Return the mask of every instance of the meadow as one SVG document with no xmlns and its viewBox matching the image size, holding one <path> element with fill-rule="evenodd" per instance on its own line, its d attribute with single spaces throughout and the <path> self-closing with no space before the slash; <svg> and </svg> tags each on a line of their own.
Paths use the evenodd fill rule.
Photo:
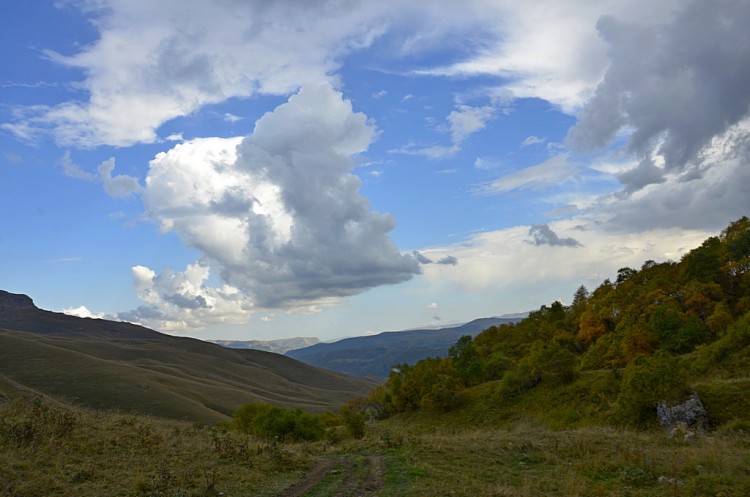
<svg viewBox="0 0 750 497">
<path fill-rule="evenodd" d="M 42 399 L 4 398 L 0 410 L 0 497 L 60 496 L 283 496 L 378 495 L 383 497 L 435 495 L 524 497 L 529 496 L 750 496 L 750 433 L 738 426 L 726 427 L 690 440 L 669 437 L 662 431 L 590 426 L 555 428 L 536 418 L 487 423 L 461 422 L 455 416 L 438 416 L 422 413 L 405 414 L 367 424 L 363 438 L 350 437 L 342 426 L 329 426 L 327 435 L 320 441 L 296 443 L 265 439 L 233 430 L 227 426 L 206 425 L 120 413 L 73 408 Z"/>
</svg>

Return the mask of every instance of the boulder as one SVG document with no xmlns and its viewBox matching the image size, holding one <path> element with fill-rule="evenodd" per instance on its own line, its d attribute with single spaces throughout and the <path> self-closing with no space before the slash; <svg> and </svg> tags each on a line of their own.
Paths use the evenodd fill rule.
<svg viewBox="0 0 750 497">
<path fill-rule="evenodd" d="M 666 401 L 660 401 L 657 407 L 657 415 L 661 424 L 667 432 L 671 434 L 681 431 L 704 433 L 708 425 L 707 411 L 696 394 L 693 394 L 689 399 L 680 404 L 670 406 Z"/>
</svg>

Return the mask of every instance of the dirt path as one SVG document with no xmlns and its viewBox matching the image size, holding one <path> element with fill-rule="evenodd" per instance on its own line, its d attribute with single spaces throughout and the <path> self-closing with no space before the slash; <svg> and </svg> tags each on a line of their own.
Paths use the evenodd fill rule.
<svg viewBox="0 0 750 497">
<path fill-rule="evenodd" d="M 356 456 L 348 457 L 341 456 L 323 458 L 300 482 L 282 492 L 278 497 L 303 497 L 314 487 L 327 477 L 334 476 L 334 482 L 329 490 L 329 494 L 333 497 L 376 497 L 383 487 L 385 468 L 382 456 Z"/>
</svg>

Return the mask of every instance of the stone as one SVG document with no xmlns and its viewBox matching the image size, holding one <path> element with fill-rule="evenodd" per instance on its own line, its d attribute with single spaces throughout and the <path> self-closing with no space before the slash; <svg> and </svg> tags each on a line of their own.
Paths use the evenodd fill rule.
<svg viewBox="0 0 750 497">
<path fill-rule="evenodd" d="M 662 426 L 672 437 L 682 434 L 686 439 L 691 438 L 686 435 L 691 434 L 693 438 L 696 433 L 704 433 L 708 425 L 708 413 L 696 393 L 690 396 L 690 398 L 683 403 L 671 406 L 665 401 L 660 401 L 657 407 L 657 415 Z"/>
</svg>

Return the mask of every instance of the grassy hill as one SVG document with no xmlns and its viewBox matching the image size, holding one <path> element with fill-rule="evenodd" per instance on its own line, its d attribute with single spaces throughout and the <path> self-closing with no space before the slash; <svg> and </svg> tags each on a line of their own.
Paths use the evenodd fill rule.
<svg viewBox="0 0 750 497">
<path fill-rule="evenodd" d="M 552 429 L 545 424 L 554 418 L 563 419 L 566 409 L 549 409 L 547 402 L 553 394 L 545 385 L 514 406 L 493 405 L 481 397 L 481 389 L 473 392 L 464 409 L 448 413 L 412 412 L 368 424 L 361 440 L 340 435 L 340 426 L 333 426 L 324 441 L 299 443 L 279 443 L 238 432 L 177 421 L 56 406 L 42 401 L 0 400 L 0 496 L 38 495 L 75 497 L 109 495 L 141 497 L 247 495 L 271 497 L 349 495 L 392 497 L 419 497 L 427 495 L 448 495 L 460 497 L 533 497 L 538 496 L 633 497 L 746 496 L 750 490 L 750 437 L 741 430 L 721 430 L 691 441 L 669 438 L 662 431 L 591 426 L 581 421 Z M 533 408 L 530 397 L 542 402 Z"/>
<path fill-rule="evenodd" d="M 266 402 L 285 407 L 298 407 L 313 411 L 333 409 L 352 397 L 367 392 L 374 383 L 313 367 L 284 356 L 255 350 L 234 350 L 193 339 L 168 336 L 139 326 L 96 319 L 83 319 L 37 309 L 28 297 L 2 292 L 0 296 L 0 393 L 34 392 L 88 407 L 215 423 L 226 420 L 237 407 L 248 402 Z"/>
<path fill-rule="evenodd" d="M 660 403 L 679 404 L 696 394 L 706 407 L 710 427 L 725 429 L 747 429 L 750 417 L 750 219 L 742 218 L 686 255 L 678 262 L 645 262 L 640 269 L 620 268 L 616 281 L 606 280 L 592 292 L 581 286 L 568 307 L 558 302 L 543 306 L 516 324 L 490 327 L 473 337 L 463 337 L 451 348 L 449 357 L 427 359 L 392 372 L 388 380 L 360 404 L 380 416 L 421 412 L 474 419 L 499 420 L 536 419 L 547 427 L 614 426 L 657 427 L 657 407 Z"/>
<path fill-rule="evenodd" d="M 45 400 L 10 399 L 5 393 L 35 386 L 65 390 L 69 399 L 71 383 L 79 385 L 83 398 L 100 399 L 102 386 L 89 377 L 99 375 L 110 396 L 123 395 L 131 403 L 146 402 L 132 386 L 143 385 L 143 391 L 164 388 L 157 397 L 173 394 L 166 402 L 187 411 L 198 406 L 222 414 L 205 401 L 223 398 L 217 389 L 200 398 L 208 383 L 217 382 L 230 390 L 241 389 L 245 365 L 268 372 L 262 394 L 286 399 L 300 382 L 308 399 L 311 386 L 328 393 L 337 376 L 305 377 L 319 370 L 292 360 L 278 370 L 278 355 L 206 347 L 193 340 L 166 338 L 122 340 L 73 339 L 37 333 L 0 331 L 0 356 L 10 347 L 16 352 L 0 359 L 0 495 L 61 495 L 203 496 L 240 495 L 312 497 L 325 495 L 507 497 L 558 496 L 609 497 L 750 496 L 750 221 L 744 218 L 676 263 L 644 263 L 640 270 L 621 268 L 616 282 L 606 281 L 592 293 L 580 288 L 570 307 L 555 301 L 514 325 L 491 326 L 475 336 L 458 339 L 446 357 L 426 359 L 395 371 L 368 396 L 348 401 L 338 416 L 327 413 L 316 418 L 326 426 L 322 438 L 299 443 L 279 437 L 269 439 L 255 417 L 249 431 L 238 421 L 217 427 L 61 406 Z M 656 421 L 656 404 L 661 400 L 680 402 L 690 393 L 697 393 L 708 413 L 707 425 L 666 432 Z M 164 361 L 165 342 L 174 359 Z M 44 373 L 45 368 L 61 373 L 61 379 Z M 362 433 L 348 430 L 360 420 Z M 139 381 L 116 382 L 127 374 Z M 192 364 L 202 360 L 199 376 Z M 249 415 L 267 412 L 250 407 Z"/>
</svg>

